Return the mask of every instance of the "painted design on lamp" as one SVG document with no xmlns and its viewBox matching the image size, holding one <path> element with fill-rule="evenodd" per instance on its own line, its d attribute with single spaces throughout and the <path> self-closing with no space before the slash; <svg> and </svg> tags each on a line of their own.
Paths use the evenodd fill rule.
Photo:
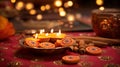
<svg viewBox="0 0 120 67">
<path fill-rule="evenodd" d="M 101 29 L 104 30 L 109 30 L 110 28 L 110 24 L 108 20 L 106 19 L 104 19 L 100 24 Z"/>
</svg>

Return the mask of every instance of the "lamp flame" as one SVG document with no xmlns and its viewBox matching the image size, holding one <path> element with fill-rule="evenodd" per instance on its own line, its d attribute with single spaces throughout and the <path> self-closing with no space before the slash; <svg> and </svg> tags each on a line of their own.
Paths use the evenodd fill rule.
<svg viewBox="0 0 120 67">
<path fill-rule="evenodd" d="M 42 29 L 40 30 L 40 34 L 44 33 L 45 31 L 46 30 Z"/>
<path fill-rule="evenodd" d="M 54 31 L 54 29 L 50 29 L 52 30 L 49 32 L 53 33 Z"/>
<path fill-rule="evenodd" d="M 35 37 L 36 40 L 38 38 L 38 34 L 36 34 Z"/>
</svg>

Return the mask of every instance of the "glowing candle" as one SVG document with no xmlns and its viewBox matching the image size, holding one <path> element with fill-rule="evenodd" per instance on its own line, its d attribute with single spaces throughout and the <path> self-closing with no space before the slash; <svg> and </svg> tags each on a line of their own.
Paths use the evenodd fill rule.
<svg viewBox="0 0 120 67">
<path fill-rule="evenodd" d="M 40 32 L 41 35 L 43 33 L 41 29 Z"/>
<path fill-rule="evenodd" d="M 61 34 L 61 31 L 60 28 L 58 34 Z"/>
<path fill-rule="evenodd" d="M 54 38 L 56 33 L 54 33 L 54 29 L 51 29 L 49 35 L 50 38 Z"/>
<path fill-rule="evenodd" d="M 43 29 L 42 29 L 40 30 L 40 34 L 42 34 L 46 31 Z"/>
<path fill-rule="evenodd" d="M 53 33 L 54 29 L 51 29 L 51 33 Z"/>
<path fill-rule="evenodd" d="M 48 33 L 43 33 L 44 31 L 44 29 L 39 31 L 42 33 L 37 34 L 37 40 L 38 38 L 40 42 L 47 42 L 51 39 L 50 38 Z M 36 35 L 32 35 L 35 37 L 36 39 Z"/>
<path fill-rule="evenodd" d="M 42 30 L 43 34 L 45 31 L 43 28 Z"/>
<path fill-rule="evenodd" d="M 58 38 L 61 34 L 61 31 L 59 30 L 60 31 L 56 34 Z"/>
<path fill-rule="evenodd" d="M 36 34 L 35 37 L 36 40 L 38 38 L 38 34 Z"/>
<path fill-rule="evenodd" d="M 45 36 L 48 36 L 50 34 L 46 33 Z"/>
<path fill-rule="evenodd" d="M 62 33 L 61 32 L 60 28 L 59 31 L 56 33 L 50 33 L 50 35 L 49 35 L 51 39 L 51 42 L 57 42 L 55 41 L 63 38 L 67 35 Z"/>
<path fill-rule="evenodd" d="M 56 32 L 56 38 L 63 38 L 67 35 L 62 33 L 61 32 L 60 28 L 57 34 Z"/>
</svg>

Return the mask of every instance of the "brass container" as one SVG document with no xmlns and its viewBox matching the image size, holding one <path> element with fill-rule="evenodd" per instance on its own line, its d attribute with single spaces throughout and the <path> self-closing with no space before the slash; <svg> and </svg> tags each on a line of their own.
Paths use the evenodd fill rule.
<svg viewBox="0 0 120 67">
<path fill-rule="evenodd" d="M 120 10 L 118 9 L 110 9 L 100 10 L 96 9 L 92 11 L 92 25 L 93 29 L 96 34 L 97 35 L 102 37 L 111 38 L 120 39 Z"/>
</svg>

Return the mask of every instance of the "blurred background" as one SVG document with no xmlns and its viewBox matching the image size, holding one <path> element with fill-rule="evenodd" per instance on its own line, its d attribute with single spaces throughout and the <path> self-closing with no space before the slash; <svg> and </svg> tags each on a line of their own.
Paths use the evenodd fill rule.
<svg viewBox="0 0 120 67">
<path fill-rule="evenodd" d="M 29 30 L 36 29 L 34 30 L 44 29 L 48 30 L 53 29 L 57 31 L 58 29 L 62 29 L 62 31 L 92 31 L 91 18 L 92 10 L 96 9 L 103 10 L 107 8 L 111 8 L 120 9 L 120 0 L 0 0 L 0 15 L 7 17 L 9 20 L 9 21 L 13 23 L 16 30 L 16 31 L 20 31 Z"/>
</svg>

